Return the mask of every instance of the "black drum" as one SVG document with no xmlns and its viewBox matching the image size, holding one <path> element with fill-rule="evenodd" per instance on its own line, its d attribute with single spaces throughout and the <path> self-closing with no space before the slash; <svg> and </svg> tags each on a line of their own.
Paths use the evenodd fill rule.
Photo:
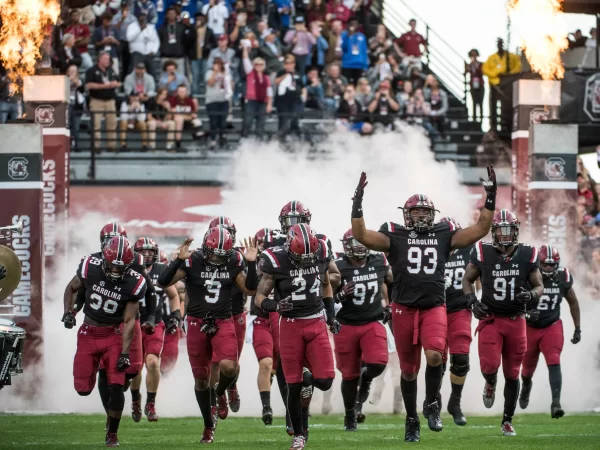
<svg viewBox="0 0 600 450">
<path fill-rule="evenodd" d="M 0 317 L 0 389 L 5 385 L 11 385 L 11 376 L 23 373 L 22 363 L 24 344 L 26 336 L 25 330 L 16 326 L 12 320 Z"/>
</svg>

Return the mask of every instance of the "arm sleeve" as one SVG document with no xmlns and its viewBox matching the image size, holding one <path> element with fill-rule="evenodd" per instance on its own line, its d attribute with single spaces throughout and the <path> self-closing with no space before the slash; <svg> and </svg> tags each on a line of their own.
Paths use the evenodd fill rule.
<svg viewBox="0 0 600 450">
<path fill-rule="evenodd" d="M 480 241 L 473 246 L 473 247 L 470 253 L 469 259 L 469 263 L 474 265 L 476 267 L 481 270 L 482 268 L 482 263 L 483 255 L 482 257 L 483 247 Z"/>
</svg>

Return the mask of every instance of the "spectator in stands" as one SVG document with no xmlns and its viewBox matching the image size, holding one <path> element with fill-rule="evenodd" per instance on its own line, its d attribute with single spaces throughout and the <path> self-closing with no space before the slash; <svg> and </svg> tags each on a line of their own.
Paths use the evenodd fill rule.
<svg viewBox="0 0 600 450">
<path fill-rule="evenodd" d="M 587 180 L 582 173 L 578 173 L 577 176 L 578 195 L 578 199 L 584 199 L 585 201 L 582 200 L 582 204 L 584 204 L 587 214 L 591 214 L 595 215 L 597 211 L 594 204 L 594 193 L 591 189 L 589 180 Z"/>
<path fill-rule="evenodd" d="M 336 115 L 339 124 L 348 130 L 358 132 L 361 134 L 370 134 L 373 129 L 371 124 L 367 122 L 366 123 L 367 109 L 364 104 L 360 103 L 356 98 L 355 86 L 350 84 L 345 87 L 344 95 L 340 102 Z"/>
<path fill-rule="evenodd" d="M 176 94 L 168 99 L 171 111 L 174 116 L 176 134 L 175 135 L 175 143 L 177 150 L 181 149 L 182 131 L 185 129 L 192 129 L 192 134 L 194 139 L 201 139 L 204 135 L 202 128 L 202 121 L 197 117 L 198 109 L 198 103 L 196 99 L 190 97 L 188 93 L 188 87 L 183 84 L 177 87 Z"/>
<path fill-rule="evenodd" d="M 4 124 L 9 120 L 15 120 L 20 116 L 19 112 L 21 100 L 16 91 L 13 84 L 8 76 L 8 72 L 0 62 L 0 124 Z"/>
<path fill-rule="evenodd" d="M 405 115 L 409 123 L 422 126 L 427 132 L 430 138 L 438 138 L 438 133 L 429 120 L 428 117 L 431 111 L 431 105 L 425 101 L 423 90 L 419 88 L 414 90 L 414 92 L 407 105 Z"/>
<path fill-rule="evenodd" d="M 396 100 L 400 106 L 399 115 L 402 117 L 404 117 L 406 113 L 406 108 L 409 102 L 413 92 L 413 85 L 411 81 L 408 80 L 403 82 L 402 88 L 403 89 L 396 94 Z"/>
<path fill-rule="evenodd" d="M 476 148 L 476 161 L 478 167 L 485 167 L 492 164 L 496 167 L 511 167 L 512 149 L 506 145 L 504 141 L 499 138 L 497 131 L 491 129 L 483 135 L 481 144 Z"/>
<path fill-rule="evenodd" d="M 153 0 L 134 0 L 134 15 L 139 19 L 140 15 L 145 15 L 148 23 L 156 26 L 158 19 L 158 15 L 157 11 L 156 6 Z"/>
<path fill-rule="evenodd" d="M 128 101 L 122 103 L 120 111 L 120 135 L 121 147 L 123 150 L 127 148 L 127 131 L 139 130 L 141 139 L 142 149 L 145 150 L 148 148 L 147 143 L 147 130 L 145 105 L 140 100 L 140 96 L 134 91 L 129 94 Z"/>
<path fill-rule="evenodd" d="M 229 16 L 229 11 L 223 0 L 210 0 L 209 3 L 204 5 L 202 11 L 207 18 L 208 27 L 212 30 L 214 34 L 217 38 L 226 33 L 226 22 Z"/>
<path fill-rule="evenodd" d="M 309 7 L 308 5 L 307 20 L 308 26 L 312 26 L 313 22 L 321 26 L 325 24 L 327 20 L 327 6 L 325 0 L 310 0 Z"/>
<path fill-rule="evenodd" d="M 575 33 L 569 33 L 568 37 L 569 43 L 569 49 L 571 49 L 581 47 L 585 47 L 585 46 L 587 39 L 588 38 L 584 37 L 580 29 L 576 29 Z"/>
<path fill-rule="evenodd" d="M 262 17 L 257 11 L 257 6 L 255 0 L 246 0 L 246 4 L 247 22 L 248 27 L 252 30 L 258 35 L 258 23 L 261 21 Z"/>
<path fill-rule="evenodd" d="M 111 15 L 111 21 L 112 19 L 112 11 L 116 11 L 122 3 L 122 0 L 96 0 L 95 4 L 92 6 L 92 10 L 95 16 L 95 26 L 100 25 L 102 21 L 102 17 L 107 13 Z"/>
<path fill-rule="evenodd" d="M 248 16 L 246 11 L 243 7 L 243 2 L 240 1 L 242 7 L 234 14 L 230 18 L 233 22 L 230 28 L 232 30 L 229 34 L 229 38 L 230 42 L 238 44 L 239 40 L 243 39 L 246 34 L 253 29 L 248 26 L 247 21 Z"/>
<path fill-rule="evenodd" d="M 497 129 L 499 124 L 498 121 L 498 106 L 508 105 L 506 95 L 501 90 L 500 85 L 500 76 L 504 74 L 515 74 L 521 72 L 521 61 L 518 55 L 505 51 L 502 38 L 497 38 L 497 52 L 489 56 L 485 63 L 483 64 L 482 69 L 483 74 L 488 77 L 488 81 L 490 89 L 489 101 L 490 117 L 490 124 L 493 129 Z"/>
<path fill-rule="evenodd" d="M 308 56 L 311 52 L 312 48 L 316 43 L 316 38 L 307 30 L 303 16 L 297 16 L 295 19 L 295 29 L 287 31 L 284 38 L 284 42 L 289 46 L 291 54 L 295 56 L 297 72 L 304 76 L 306 69 Z"/>
<path fill-rule="evenodd" d="M 171 113 L 170 115 L 170 109 L 171 107 L 168 100 L 168 91 L 164 88 L 160 88 L 155 97 L 151 98 L 146 109 L 148 112 L 148 120 L 147 124 L 148 134 L 148 143 L 150 149 L 155 149 L 156 145 L 156 130 L 167 130 L 167 151 L 171 151 L 175 148 L 174 139 L 174 133 L 176 126 Z"/>
<path fill-rule="evenodd" d="M 64 0 L 64 6 L 68 10 L 77 12 L 80 18 L 80 23 L 88 25 L 94 22 L 95 16 L 92 7 L 94 0 Z"/>
<path fill-rule="evenodd" d="M 348 31 L 342 32 L 342 72 L 351 84 L 355 84 L 358 80 L 368 68 L 369 64 L 367 40 L 364 34 L 358 31 L 358 22 L 355 18 L 349 22 Z"/>
<path fill-rule="evenodd" d="M 312 54 L 309 54 L 307 58 L 307 66 L 315 66 L 319 72 L 323 71 L 325 65 L 325 61 L 326 53 L 329 47 L 329 43 L 322 35 L 322 25 L 318 23 L 313 22 L 311 25 L 311 33 L 314 37 L 316 41 L 316 45 L 312 48 Z"/>
<path fill-rule="evenodd" d="M 93 62 L 91 57 L 88 52 L 88 46 L 90 39 L 90 31 L 89 26 L 80 22 L 80 13 L 76 10 L 70 11 L 70 23 L 65 29 L 65 33 L 72 34 L 75 38 L 75 45 L 82 59 L 81 69 L 86 70 L 93 66 Z"/>
<path fill-rule="evenodd" d="M 139 62 L 131 73 L 125 78 L 124 85 L 124 90 L 127 95 L 133 92 L 138 94 L 142 103 L 146 104 L 150 99 L 156 95 L 156 86 L 154 78 L 146 72 L 145 63 Z"/>
<path fill-rule="evenodd" d="M 323 79 L 323 83 L 325 91 L 325 104 L 328 111 L 332 113 L 337 110 L 338 106 L 339 100 L 343 95 L 345 87 L 348 83 L 347 78 L 341 74 L 340 66 L 336 63 L 332 63 L 327 68 L 327 72 Z"/>
<path fill-rule="evenodd" d="M 590 35 L 591 37 L 587 39 L 585 43 L 585 47 L 589 49 L 589 48 L 593 49 L 597 48 L 597 29 L 593 27 L 590 31 Z"/>
<path fill-rule="evenodd" d="M 246 75 L 246 87 L 244 113 L 244 118 L 242 132 L 242 137 L 248 136 L 251 131 L 254 120 L 256 120 L 256 134 L 258 138 L 262 138 L 264 131 L 266 115 L 272 113 L 273 99 L 273 91 L 270 79 L 265 72 L 266 64 L 264 58 L 256 57 L 251 63 L 246 47 L 243 51 L 243 64 Z"/>
<path fill-rule="evenodd" d="M 411 81 L 413 85 L 413 89 L 415 90 L 423 87 L 425 79 L 425 75 L 421 72 L 419 68 L 415 66 L 412 66 L 412 67 L 408 69 L 408 75 L 407 79 Z"/>
<path fill-rule="evenodd" d="M 275 74 L 283 70 L 283 49 L 275 33 L 270 28 L 265 32 L 264 43 L 259 49 L 260 56 L 264 58 L 266 62 L 266 71 L 270 74 Z"/>
<path fill-rule="evenodd" d="M 371 103 L 368 106 L 368 110 L 372 117 L 372 119 L 377 128 L 382 128 L 385 130 L 393 130 L 393 123 L 400 108 L 399 103 L 393 98 L 391 87 L 389 80 L 383 80 L 380 84 Z"/>
<path fill-rule="evenodd" d="M 116 13 L 111 22 L 116 31 L 119 42 L 119 48 L 121 67 L 121 80 L 124 80 L 125 76 L 129 73 L 131 66 L 131 55 L 127 33 L 128 27 L 133 23 L 137 24 L 137 20 L 133 13 L 131 13 L 129 5 L 126 0 L 124 0 L 121 4 L 120 10 Z"/>
<path fill-rule="evenodd" d="M 423 91 L 425 101 L 429 103 L 431 108 L 429 115 L 431 121 L 437 129 L 440 135 L 443 135 L 444 131 L 444 124 L 449 105 L 448 97 L 446 92 L 440 88 L 437 78 L 433 75 L 428 75 L 426 79 Z"/>
<path fill-rule="evenodd" d="M 201 11 L 195 14 L 195 26 L 191 28 L 191 32 L 187 38 L 186 45 L 186 51 L 191 64 L 192 76 L 192 90 L 193 94 L 199 94 L 205 83 L 206 62 L 209 56 L 211 50 L 217 46 L 217 41 L 212 29 L 207 26 L 206 17 Z"/>
<path fill-rule="evenodd" d="M 189 89 L 189 84 L 187 78 L 183 74 L 176 72 L 177 64 L 171 60 L 166 60 L 163 65 L 163 72 L 159 79 L 159 87 L 163 87 L 167 88 L 170 97 L 175 95 L 180 85 L 184 85 Z"/>
<path fill-rule="evenodd" d="M 379 55 L 382 54 L 387 55 L 393 47 L 393 44 L 388 32 L 387 28 L 382 24 L 377 25 L 377 33 L 372 37 L 368 41 L 369 53 L 369 57 L 372 65 L 376 63 L 380 57 Z"/>
<path fill-rule="evenodd" d="M 177 72 L 185 75 L 185 55 L 184 36 L 185 26 L 181 23 L 177 21 L 177 14 L 174 7 L 167 10 L 165 23 L 160 28 L 158 32 L 160 43 L 161 64 L 168 60 L 176 62 Z"/>
<path fill-rule="evenodd" d="M 473 120 L 481 123 L 483 119 L 483 107 L 484 89 L 482 63 L 478 60 L 479 54 L 478 49 L 472 49 L 469 53 L 470 62 L 465 64 L 465 74 L 469 73 L 469 80 L 470 92 L 472 100 L 473 116 Z"/>
<path fill-rule="evenodd" d="M 213 68 L 215 58 L 220 58 L 223 62 L 231 77 L 237 72 L 239 62 L 236 57 L 236 53 L 234 49 L 228 47 L 228 37 L 226 34 L 222 34 L 218 39 L 218 46 L 211 51 L 208 58 L 207 63 L 207 67 Z"/>
<path fill-rule="evenodd" d="M 279 22 L 278 27 L 281 31 L 283 37 L 292 24 L 291 20 L 293 8 L 293 0 L 273 0 L 277 8 L 277 11 L 279 15 Z"/>
<path fill-rule="evenodd" d="M 225 65 L 224 61 L 220 58 L 214 58 L 212 67 L 206 73 L 205 79 L 206 83 L 206 107 L 210 123 L 210 135 L 211 137 L 209 147 L 213 151 L 217 145 L 217 137 L 219 137 L 219 142 L 220 146 L 226 145 L 225 134 L 229 109 L 229 102 L 233 93 L 233 84 L 231 76 Z"/>
<path fill-rule="evenodd" d="M 75 39 L 72 34 L 66 33 L 68 34 L 63 35 L 62 41 L 62 45 L 55 54 L 52 59 L 53 61 L 53 67 L 57 68 L 60 74 L 66 74 L 68 67 L 74 65 L 78 67 L 82 65 L 82 59 L 76 47 L 74 47 Z"/>
<path fill-rule="evenodd" d="M 154 66 L 155 57 L 158 52 L 160 47 L 160 43 L 158 35 L 154 25 L 146 23 L 146 15 L 140 14 L 137 21 L 133 22 L 128 28 L 127 33 L 127 39 L 129 42 L 129 49 L 131 53 L 131 61 L 134 68 L 139 63 L 144 63 L 147 71 L 151 76 L 155 76 L 155 70 Z"/>
<path fill-rule="evenodd" d="M 79 126 L 82 114 L 84 110 L 86 101 L 85 96 L 85 87 L 82 81 L 79 77 L 79 70 L 76 65 L 72 65 L 67 68 L 66 74 L 69 79 L 70 85 L 70 99 L 68 113 L 68 119 L 70 131 L 71 145 L 71 150 L 76 150 L 77 148 Z"/>
<path fill-rule="evenodd" d="M 102 119 L 104 116 L 107 135 L 106 147 L 113 150 L 116 148 L 116 129 L 117 125 L 116 110 L 116 99 L 117 95 L 116 91 L 121 85 L 115 73 L 110 66 L 111 64 L 111 58 L 109 52 L 99 52 L 97 64 L 87 70 L 86 75 L 86 89 L 88 90 L 90 98 L 89 107 L 92 114 L 96 145 L 97 146 L 101 145 L 101 129 Z"/>
<path fill-rule="evenodd" d="M 351 12 L 349 8 L 345 6 L 342 0 L 331 0 L 327 7 L 327 11 L 326 20 L 329 22 L 336 20 L 340 20 L 344 27 L 349 21 L 351 16 Z"/>
<path fill-rule="evenodd" d="M 427 43 L 424 37 L 416 31 L 416 20 L 412 18 L 409 22 L 410 30 L 402 35 L 394 41 L 394 47 L 399 56 L 403 57 L 403 63 L 407 66 L 411 64 L 415 64 L 421 69 L 421 63 L 420 59 L 422 55 L 421 46 L 422 45 L 426 54 L 428 51 Z"/>
<path fill-rule="evenodd" d="M 325 36 L 328 41 L 329 46 L 325 61 L 326 61 L 326 64 L 330 64 L 334 62 L 341 62 L 342 56 L 343 55 L 342 48 L 342 38 L 343 26 L 341 20 L 333 20 L 330 24 L 330 29 L 323 29 L 328 31 Z"/>
<path fill-rule="evenodd" d="M 261 47 L 264 43 L 264 39 L 269 31 L 267 23 L 265 20 L 261 20 L 257 22 L 257 36 Z"/>
<path fill-rule="evenodd" d="M 368 79 L 365 76 L 359 79 L 357 86 L 356 93 L 355 97 L 361 104 L 366 106 L 370 104 L 373 97 L 372 89 Z"/>
<path fill-rule="evenodd" d="M 94 45 L 97 51 L 103 50 L 110 53 L 112 62 L 112 68 L 118 76 L 120 72 L 118 52 L 119 42 L 117 36 L 117 32 L 111 25 L 113 16 L 109 13 L 107 13 L 101 17 L 102 26 L 97 27 L 94 31 L 93 38 Z"/>
<path fill-rule="evenodd" d="M 299 138 L 301 134 L 299 121 L 299 117 L 303 110 L 303 107 L 307 97 L 306 88 L 303 82 L 302 77 L 296 70 L 296 62 L 295 57 L 291 54 L 287 54 L 284 60 L 284 70 L 278 73 L 275 80 L 276 92 L 275 104 L 278 113 L 279 127 L 278 131 L 280 138 L 284 138 L 291 132 L 295 132 Z"/>
<path fill-rule="evenodd" d="M 325 102 L 324 89 L 319 76 L 320 71 L 315 67 L 310 67 L 307 73 L 307 98 L 305 106 L 309 108 L 315 109 L 319 111 L 325 111 Z"/>
<path fill-rule="evenodd" d="M 390 74 L 389 76 L 392 80 L 392 89 L 395 90 L 402 86 L 402 84 L 405 78 L 405 71 L 403 71 L 398 56 L 390 52 L 387 56 L 387 63 L 389 64 Z"/>
</svg>

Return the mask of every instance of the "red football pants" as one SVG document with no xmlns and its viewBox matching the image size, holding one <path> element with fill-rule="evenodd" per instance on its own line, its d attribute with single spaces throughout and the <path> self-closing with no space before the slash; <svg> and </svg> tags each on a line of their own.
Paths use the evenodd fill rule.
<svg viewBox="0 0 600 450">
<path fill-rule="evenodd" d="M 539 359 L 540 352 L 543 354 L 548 366 L 560 364 L 560 358 L 564 343 L 563 325 L 560 319 L 558 321 L 546 328 L 535 328 L 528 326 L 526 330 L 527 336 L 527 349 L 523 361 L 522 375 L 526 377 L 532 377 L 536 369 Z"/>
<path fill-rule="evenodd" d="M 174 367 L 176 363 L 178 357 L 179 349 L 179 341 L 181 337 L 181 330 L 178 326 L 175 333 L 166 333 L 164 338 L 163 349 L 162 349 L 160 365 L 161 365 L 161 373 L 165 374 L 171 371 Z"/>
<path fill-rule="evenodd" d="M 215 324 L 219 327 L 217 333 L 210 337 L 199 329 L 203 326 L 203 319 L 188 316 L 186 320 L 188 324 L 187 341 L 188 355 L 192 370 L 195 379 L 208 379 L 210 366 L 213 359 L 213 351 L 217 361 L 227 360 L 236 361 L 238 357 L 237 352 L 237 338 L 232 319 L 217 319 Z"/>
<path fill-rule="evenodd" d="M 527 346 L 526 325 L 525 318 L 518 316 L 513 318 L 507 317 L 499 317 L 495 316 L 486 320 L 481 320 L 477 328 L 479 334 L 478 347 L 481 371 L 485 374 L 491 375 L 497 372 L 502 361 L 503 372 L 506 379 L 510 379 L 517 380 L 526 350 Z"/>
<path fill-rule="evenodd" d="M 377 321 L 362 325 L 342 325 L 339 333 L 333 336 L 337 368 L 341 372 L 343 380 L 351 380 L 360 377 L 361 360 L 368 364 L 381 364 L 386 365 L 388 361 L 388 352 L 386 331 L 383 325 Z"/>
<path fill-rule="evenodd" d="M 155 325 L 155 330 L 154 334 L 148 335 L 142 332 L 142 346 L 143 350 L 144 360 L 145 361 L 147 355 L 150 354 L 155 355 L 160 357 L 163 348 L 165 336 L 165 331 L 166 327 L 163 320 Z"/>
<path fill-rule="evenodd" d="M 471 324 L 472 318 L 472 314 L 470 310 L 459 310 L 461 311 L 452 312 L 447 314 L 447 342 L 443 360 L 446 362 L 449 354 L 457 354 L 468 355 L 470 352 L 470 347 L 472 340 Z"/>
</svg>

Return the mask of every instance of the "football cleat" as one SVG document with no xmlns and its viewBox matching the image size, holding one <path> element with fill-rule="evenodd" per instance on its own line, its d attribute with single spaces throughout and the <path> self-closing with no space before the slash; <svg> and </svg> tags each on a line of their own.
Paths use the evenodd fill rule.
<svg viewBox="0 0 600 450">
<path fill-rule="evenodd" d="M 355 411 L 356 419 L 358 423 L 364 423 L 366 419 L 366 416 L 362 411 L 363 404 L 356 401 L 355 406 Z"/>
<path fill-rule="evenodd" d="M 240 400 L 239 393 L 236 387 L 233 389 L 227 389 L 227 394 L 229 405 L 230 408 L 232 412 L 236 413 L 239 411 L 240 407 Z"/>
<path fill-rule="evenodd" d="M 203 444 L 213 443 L 214 441 L 215 427 L 209 428 L 211 427 L 205 427 L 203 433 L 200 443 Z"/>
<path fill-rule="evenodd" d="M 454 423 L 459 426 L 463 426 L 467 424 L 467 421 L 462 412 L 460 404 L 458 401 L 453 401 L 451 396 L 447 409 L 449 414 L 453 417 Z"/>
<path fill-rule="evenodd" d="M 294 436 L 292 443 L 289 449 L 289 450 L 293 450 L 304 449 L 305 447 L 306 441 L 305 437 L 303 435 L 299 436 Z"/>
<path fill-rule="evenodd" d="M 131 406 L 132 410 L 132 417 L 134 422 L 140 422 L 142 417 L 141 401 L 134 401 Z"/>
<path fill-rule="evenodd" d="M 345 431 L 357 431 L 357 422 L 356 415 L 349 415 L 347 414 L 344 418 L 344 427 Z"/>
<path fill-rule="evenodd" d="M 119 441 L 116 433 L 107 433 L 106 436 L 106 447 L 115 448 L 115 447 L 119 447 Z"/>
<path fill-rule="evenodd" d="M 363 368 L 361 372 L 361 376 L 360 376 L 358 393 L 357 400 L 361 404 L 366 402 L 369 396 L 372 380 L 367 382 L 364 378 L 363 375 L 367 368 Z"/>
<path fill-rule="evenodd" d="M 294 436 L 294 430 L 293 426 L 289 417 L 289 415 L 286 415 L 286 433 L 290 436 Z"/>
<path fill-rule="evenodd" d="M 227 398 L 225 394 L 224 394 L 220 396 L 217 396 L 217 409 L 218 417 L 221 419 L 225 419 L 227 418 L 229 409 L 228 406 Z"/>
<path fill-rule="evenodd" d="M 420 425 L 418 417 L 411 417 L 407 416 L 405 423 L 405 442 L 420 442 Z"/>
<path fill-rule="evenodd" d="M 272 425 L 273 417 L 273 412 L 271 407 L 263 407 L 262 416 L 262 420 L 265 425 Z"/>
<path fill-rule="evenodd" d="M 490 408 L 493 406 L 495 398 L 495 394 L 496 386 L 495 384 L 490 384 L 486 382 L 483 393 L 483 401 L 484 405 L 486 408 Z"/>
<path fill-rule="evenodd" d="M 155 402 L 151 402 L 146 404 L 144 410 L 144 414 L 146 415 L 149 422 L 154 422 L 158 421 L 158 416 L 156 413 L 155 406 Z"/>
<path fill-rule="evenodd" d="M 502 431 L 504 436 L 516 436 L 516 433 L 510 421 L 506 421 L 502 423 L 501 429 Z"/>
<path fill-rule="evenodd" d="M 519 401 L 519 405 L 521 409 L 525 409 L 527 408 L 529 403 L 530 395 L 532 388 L 532 382 L 531 382 L 527 384 L 526 383 L 522 383 L 521 394 L 520 392 Z"/>
<path fill-rule="evenodd" d="M 440 415 L 440 409 L 437 400 L 433 402 L 426 407 L 425 411 L 427 411 L 427 415 L 428 425 L 431 431 L 438 432 L 442 431 L 443 425 Z"/>
<path fill-rule="evenodd" d="M 551 417 L 557 419 L 563 417 L 565 413 L 561 406 L 559 401 L 553 401 L 551 407 Z"/>
<path fill-rule="evenodd" d="M 423 415 L 427 420 L 428 416 L 427 409 L 427 404 L 425 399 L 423 402 Z M 439 392 L 437 398 L 438 405 L 442 405 L 442 401 L 441 392 Z"/>
<path fill-rule="evenodd" d="M 211 414 L 213 419 L 214 425 L 215 429 L 216 428 L 218 421 L 219 417 L 216 406 L 211 406 Z"/>
</svg>

